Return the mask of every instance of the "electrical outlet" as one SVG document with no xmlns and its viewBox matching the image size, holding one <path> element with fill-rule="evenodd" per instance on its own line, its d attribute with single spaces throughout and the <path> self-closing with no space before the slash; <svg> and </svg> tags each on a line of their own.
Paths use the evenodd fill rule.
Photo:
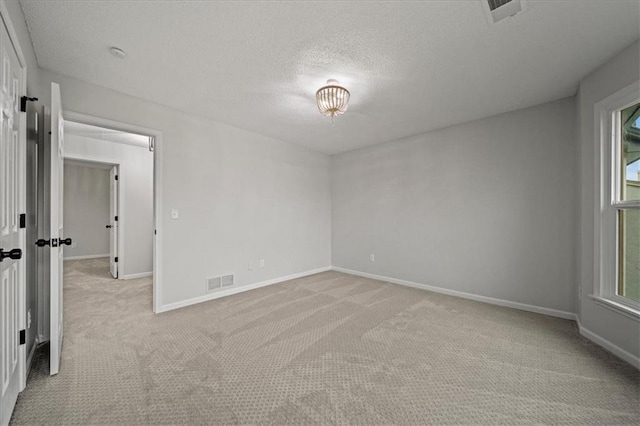
<svg viewBox="0 0 640 426">
<path fill-rule="evenodd" d="M 373 254 L 370 255 L 370 260 L 371 262 L 375 262 L 375 255 Z"/>
<path fill-rule="evenodd" d="M 32 320 L 31 315 L 31 309 L 28 310 L 27 319 L 27 329 L 30 329 Z"/>
<path fill-rule="evenodd" d="M 265 261 L 266 260 L 262 259 L 260 261 L 260 267 L 263 268 L 265 267 Z"/>
</svg>

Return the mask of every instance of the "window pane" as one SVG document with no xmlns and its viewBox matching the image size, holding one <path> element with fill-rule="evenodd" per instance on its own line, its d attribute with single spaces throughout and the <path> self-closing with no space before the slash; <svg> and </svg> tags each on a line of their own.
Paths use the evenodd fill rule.
<svg viewBox="0 0 640 426">
<path fill-rule="evenodd" d="M 622 144 L 621 157 L 622 165 L 621 169 L 622 175 L 621 196 L 621 200 L 640 200 L 640 103 L 621 111 L 620 117 L 621 121 L 620 125 L 622 138 Z"/>
<path fill-rule="evenodd" d="M 640 302 L 640 210 L 633 210 L 620 210 L 619 213 L 619 257 L 619 270 L 618 295 Z"/>
</svg>

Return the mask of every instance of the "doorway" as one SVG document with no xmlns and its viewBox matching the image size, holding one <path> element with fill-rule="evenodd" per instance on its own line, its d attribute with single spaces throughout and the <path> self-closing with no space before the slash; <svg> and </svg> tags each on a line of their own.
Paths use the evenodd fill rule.
<svg viewBox="0 0 640 426">
<path fill-rule="evenodd" d="M 152 159 L 151 166 L 152 190 L 144 192 L 144 196 L 150 196 L 152 201 L 152 271 L 132 271 L 126 266 L 130 261 L 130 252 L 139 257 L 142 252 L 134 246 L 125 245 L 121 236 L 118 241 L 118 279 L 133 279 L 148 276 L 152 276 L 152 312 L 158 312 L 162 305 L 162 238 L 161 234 L 162 220 L 162 132 L 152 129 L 128 123 L 111 120 L 75 112 L 65 111 L 65 130 L 74 134 L 73 126 L 86 126 L 93 127 L 93 132 L 97 131 L 105 138 L 113 138 L 109 147 L 137 145 L 138 149 L 145 149 Z M 137 162 L 119 163 L 119 188 L 118 207 L 120 214 L 118 224 L 119 236 L 127 232 L 128 228 L 127 214 L 129 201 L 123 194 L 128 192 L 129 183 L 127 178 L 129 170 L 140 171 Z M 112 152 L 103 146 L 98 158 L 93 154 L 83 150 L 72 155 L 77 159 L 118 164 L 118 160 L 112 158 Z M 127 134 L 127 138 L 133 137 L 136 139 L 127 144 L 121 134 Z M 67 150 L 67 156 L 72 154 Z M 134 215 L 139 211 L 133 210 Z M 145 171 L 146 177 L 150 174 Z M 83 129 L 77 129 L 81 133 Z"/>
<path fill-rule="evenodd" d="M 43 274 L 39 282 L 38 306 L 43 312 L 37 316 L 38 329 L 43 331 L 37 343 L 51 342 L 42 349 L 50 356 L 34 356 L 41 361 L 49 358 L 50 374 L 56 374 L 60 367 L 60 345 L 55 344 L 59 339 L 54 339 L 54 312 L 73 311 L 73 296 L 79 289 L 94 290 L 93 294 L 83 293 L 99 299 L 99 292 L 116 284 L 123 288 L 130 283 L 124 280 L 139 279 L 134 285 L 146 289 L 155 296 L 158 278 L 155 274 L 158 255 L 155 235 L 157 216 L 154 206 L 155 191 L 155 145 L 158 134 L 149 136 L 119 131 L 112 128 L 90 125 L 69 119 L 62 120 L 58 126 L 59 133 L 50 131 L 46 124 L 55 122 L 51 111 L 44 108 L 40 148 L 44 149 L 38 167 L 38 187 L 46 191 L 55 176 L 59 176 L 61 199 L 60 208 L 61 230 L 56 249 L 60 257 L 61 275 L 57 280 L 59 291 L 54 292 L 59 304 L 54 307 L 53 276 L 48 267 L 49 248 L 53 246 L 54 238 L 47 240 L 52 228 L 47 223 L 48 215 L 55 210 L 46 200 L 53 199 L 53 189 L 43 195 L 44 202 L 38 204 L 37 215 L 44 223 L 38 227 L 43 246 L 37 244 L 43 261 Z M 56 160 L 47 161 L 52 153 L 61 153 L 60 174 L 51 170 Z M 51 139 L 58 133 L 58 141 L 64 140 L 64 149 L 50 149 L 56 145 Z M 77 290 L 66 293 L 70 303 L 63 304 L 63 290 Z M 77 114 L 68 113 L 72 117 L 85 117 Z M 52 91 L 59 90 L 52 83 Z"/>
<path fill-rule="evenodd" d="M 71 260 L 86 260 L 94 258 L 109 258 L 109 271 L 112 278 L 124 280 L 153 276 L 154 209 L 153 205 L 154 185 L 154 154 L 151 136 L 129 133 L 118 130 L 66 120 L 65 125 L 65 223 L 67 235 L 74 235 L 74 245 L 65 253 L 65 258 Z"/>
<path fill-rule="evenodd" d="M 115 164 L 84 161 L 66 158 L 64 164 L 64 225 L 67 235 L 74 235 L 72 244 L 65 249 L 64 257 L 65 261 L 97 259 L 109 259 L 109 272 L 112 278 L 118 279 L 118 250 L 119 233 L 118 220 L 121 215 L 118 209 L 119 204 L 119 165 Z"/>
</svg>

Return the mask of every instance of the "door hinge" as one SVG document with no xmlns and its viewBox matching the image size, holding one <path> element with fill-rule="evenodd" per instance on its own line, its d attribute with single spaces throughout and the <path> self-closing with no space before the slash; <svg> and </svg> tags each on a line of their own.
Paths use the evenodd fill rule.
<svg viewBox="0 0 640 426">
<path fill-rule="evenodd" d="M 117 264 L 118 260 L 118 257 L 115 257 L 115 261 Z"/>
<path fill-rule="evenodd" d="M 26 105 L 28 101 L 38 101 L 38 98 L 34 97 L 21 96 L 21 102 L 20 111 L 22 112 L 26 112 Z"/>
<path fill-rule="evenodd" d="M 20 345 L 24 345 L 26 342 L 26 330 L 23 329 L 22 331 L 21 329 L 19 333 Z"/>
<path fill-rule="evenodd" d="M 118 220 L 118 216 L 115 216 L 114 220 L 117 222 Z"/>
<path fill-rule="evenodd" d="M 26 214 L 22 213 L 19 217 L 20 228 L 26 228 Z"/>
<path fill-rule="evenodd" d="M 118 181 L 118 175 L 115 175 L 115 180 Z"/>
</svg>

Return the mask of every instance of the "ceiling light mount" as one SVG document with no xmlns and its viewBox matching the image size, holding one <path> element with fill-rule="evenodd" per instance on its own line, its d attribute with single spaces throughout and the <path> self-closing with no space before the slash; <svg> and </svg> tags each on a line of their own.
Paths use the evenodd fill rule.
<svg viewBox="0 0 640 426">
<path fill-rule="evenodd" d="M 347 110 L 350 97 L 350 92 L 345 88 L 339 84 L 337 80 L 330 79 L 325 86 L 321 87 L 316 93 L 316 99 L 318 108 L 321 113 L 326 116 L 330 116 L 333 124 L 335 116 L 342 114 Z"/>
<path fill-rule="evenodd" d="M 110 49 L 109 50 L 112 55 L 120 59 L 124 59 L 127 56 L 125 51 L 117 47 L 110 47 Z"/>
</svg>

